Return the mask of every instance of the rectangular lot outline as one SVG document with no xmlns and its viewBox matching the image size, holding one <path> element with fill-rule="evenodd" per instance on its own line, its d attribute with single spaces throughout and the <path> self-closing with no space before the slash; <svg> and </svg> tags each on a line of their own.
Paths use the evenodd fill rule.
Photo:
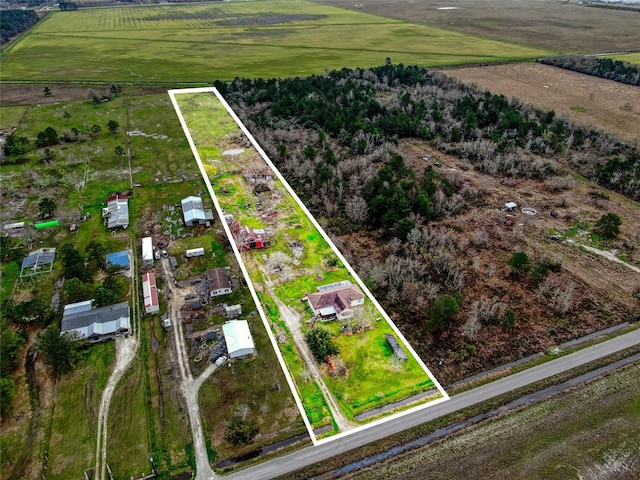
<svg viewBox="0 0 640 480">
<path fill-rule="evenodd" d="M 224 213 L 218 200 L 185 120 L 180 109 L 176 96 L 183 94 L 209 93 L 215 95 L 218 100 L 238 126 L 265 163 L 271 168 L 282 184 L 333 251 L 368 298 L 382 315 L 390 327 L 417 361 L 419 365 L 433 382 L 441 397 L 389 415 L 368 423 L 323 439 L 317 439 L 305 411 L 294 381 L 289 370 L 270 326 L 269 322 L 230 229 L 225 221 L 220 221 L 229 240 L 235 256 L 247 283 L 249 289 L 270 340 L 311 439 L 314 445 L 319 445 L 365 429 L 373 425 L 384 423 L 425 408 L 449 400 L 449 396 L 373 295 L 315 218 L 309 211 L 301 200 L 227 102 L 215 87 L 173 89 L 168 91 L 171 100 L 215 208 L 219 219 L 224 219 Z"/>
</svg>

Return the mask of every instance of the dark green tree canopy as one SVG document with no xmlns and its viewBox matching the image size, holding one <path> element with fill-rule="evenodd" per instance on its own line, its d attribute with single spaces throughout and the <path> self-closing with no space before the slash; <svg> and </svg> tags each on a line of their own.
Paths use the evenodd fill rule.
<svg viewBox="0 0 640 480">
<path fill-rule="evenodd" d="M 529 258 L 527 254 L 523 252 L 515 252 L 510 258 L 507 263 L 512 269 L 512 274 L 516 276 L 522 275 L 530 270 L 532 266 Z"/>
<path fill-rule="evenodd" d="M 606 240 L 611 240 L 615 238 L 619 235 L 622 222 L 621 218 L 617 214 L 613 213 L 608 213 L 602 215 L 595 225 L 594 229 L 596 233 Z"/>
<path fill-rule="evenodd" d="M 259 432 L 259 428 L 257 424 L 254 420 L 236 418 L 226 427 L 224 439 L 233 445 L 242 445 L 251 443 L 255 437 Z"/>
<path fill-rule="evenodd" d="M 62 335 L 57 327 L 48 327 L 39 337 L 36 344 L 39 351 L 45 354 L 47 363 L 53 368 L 53 372 L 57 376 L 69 373 L 74 369 L 81 357 L 79 349 L 83 342 L 77 339 L 72 335 L 66 333 Z"/>
<path fill-rule="evenodd" d="M 450 324 L 456 317 L 462 303 L 462 295 L 458 293 L 453 295 L 443 295 L 437 299 L 435 301 L 432 307 L 427 310 L 427 330 L 432 333 L 439 334 L 443 333 L 448 329 Z"/>
<path fill-rule="evenodd" d="M 119 123 L 117 121 L 113 120 L 109 120 L 107 124 L 107 127 L 110 133 L 113 134 L 117 133 L 119 127 Z"/>
<path fill-rule="evenodd" d="M 328 330 L 320 327 L 317 327 L 310 330 L 306 335 L 306 341 L 313 355 L 318 362 L 325 362 L 330 355 L 336 355 L 340 352 L 338 346 L 333 342 L 331 334 Z"/>
<path fill-rule="evenodd" d="M 55 211 L 57 206 L 55 200 L 46 197 L 41 199 L 38 205 L 40 213 L 40 218 L 47 218 L 52 216 Z"/>
</svg>

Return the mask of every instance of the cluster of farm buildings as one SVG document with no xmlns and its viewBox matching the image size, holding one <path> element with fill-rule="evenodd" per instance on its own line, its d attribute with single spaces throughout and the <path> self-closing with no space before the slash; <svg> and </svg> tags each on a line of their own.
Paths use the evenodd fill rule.
<svg viewBox="0 0 640 480">
<path fill-rule="evenodd" d="M 126 302 L 95 308 L 91 299 L 64 306 L 61 325 L 61 334 L 71 334 L 74 339 L 86 339 L 91 343 L 103 341 L 131 333 L 132 324 L 130 304 Z M 363 307 L 366 298 L 359 286 L 347 280 L 317 287 L 317 292 L 310 293 L 305 297 L 314 320 L 325 321 L 337 320 L 342 321 L 352 318 L 357 310 Z M 220 332 L 225 341 L 211 354 L 211 362 L 224 355 L 235 358 L 256 353 L 247 321 L 235 318 L 242 313 L 241 305 L 228 305 L 222 302 L 219 306 L 227 319 Z M 144 272 L 141 276 L 142 294 L 142 303 L 145 314 L 159 316 L 161 308 L 159 297 L 160 293 L 153 268 L 154 262 L 162 257 L 168 257 L 165 243 L 159 242 L 155 245 L 152 237 L 143 237 L 141 243 L 141 266 Z M 188 305 L 192 309 L 199 309 L 210 300 L 233 293 L 229 267 L 212 269 L 206 272 L 203 294 Z M 239 252 L 267 248 L 271 244 L 265 230 L 242 225 L 229 214 L 224 219 L 228 225 Z M 110 230 L 125 229 L 129 226 L 129 196 L 123 192 L 109 196 L 101 213 L 106 227 Z M 201 196 L 188 196 L 181 201 L 183 219 L 185 227 L 210 226 L 214 220 L 213 210 L 205 208 Z M 21 277 L 50 272 L 55 258 L 55 248 L 42 248 L 28 254 L 22 262 Z M 130 250 L 124 250 L 106 254 L 106 267 L 130 271 L 132 263 Z M 204 256 L 206 251 L 202 246 L 184 251 L 185 259 Z M 395 338 L 390 334 L 389 343 L 401 360 L 407 358 Z M 164 314 L 161 318 L 161 323 L 165 330 L 171 330 L 171 320 Z M 255 183 L 262 184 L 265 178 L 261 177 Z"/>
</svg>

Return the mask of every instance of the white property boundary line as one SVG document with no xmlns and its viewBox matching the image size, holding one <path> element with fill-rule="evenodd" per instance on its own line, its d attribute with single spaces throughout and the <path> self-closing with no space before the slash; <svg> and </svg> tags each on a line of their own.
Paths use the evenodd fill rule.
<svg viewBox="0 0 640 480">
<path fill-rule="evenodd" d="M 449 400 L 449 396 L 434 376 L 378 302 L 342 254 L 303 203 L 242 122 L 215 87 L 204 87 L 202 88 L 174 89 L 168 92 L 210 195 L 238 262 L 276 354 L 289 385 L 306 427 L 314 445 L 319 445 L 367 428 L 373 425 L 380 424 L 445 401 Z M 213 93 L 224 107 L 262 158 L 273 171 L 286 189 L 334 252 L 369 299 L 383 316 L 394 332 L 400 339 L 432 381 L 443 397 L 349 430 L 321 440 L 316 439 L 313 429 L 308 419 L 295 385 L 281 353 L 255 289 L 227 223 L 223 221 L 224 214 L 216 196 L 189 130 L 176 99 L 176 94 Z"/>
</svg>

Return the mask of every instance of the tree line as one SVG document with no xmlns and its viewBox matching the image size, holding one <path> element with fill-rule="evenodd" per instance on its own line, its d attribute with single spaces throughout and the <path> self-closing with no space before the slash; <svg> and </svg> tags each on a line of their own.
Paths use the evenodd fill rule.
<svg viewBox="0 0 640 480">
<path fill-rule="evenodd" d="M 39 18 L 36 12 L 33 10 L 9 9 L 11 10 L 3 10 L 0 16 L 0 39 L 2 44 L 6 43 L 19 34 L 25 31 L 38 22 Z"/>
<path fill-rule="evenodd" d="M 640 86 L 640 67 L 631 63 L 624 61 L 592 56 L 570 55 L 565 56 L 551 57 L 540 60 L 541 63 L 550 65 L 582 73 L 636 86 Z"/>
</svg>

